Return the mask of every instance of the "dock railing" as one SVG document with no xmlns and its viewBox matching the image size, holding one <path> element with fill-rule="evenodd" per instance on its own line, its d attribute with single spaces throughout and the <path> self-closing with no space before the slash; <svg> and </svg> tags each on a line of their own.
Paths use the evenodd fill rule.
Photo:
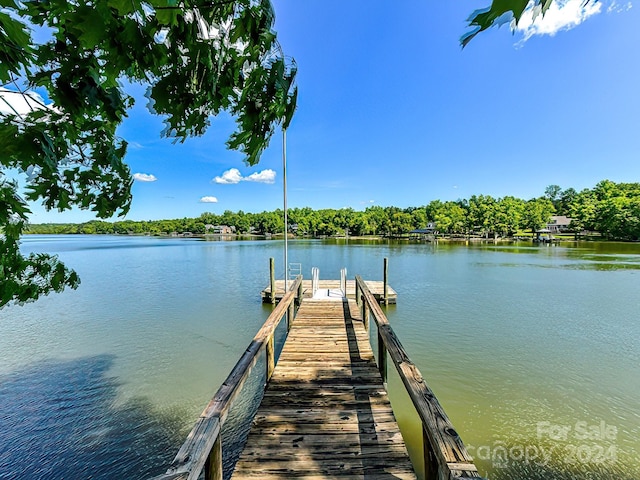
<svg viewBox="0 0 640 480">
<path fill-rule="evenodd" d="M 269 316 L 227 378 L 202 413 L 165 474 L 156 477 L 152 480 L 197 480 L 204 470 L 204 480 L 223 480 L 221 431 L 231 406 L 261 353 L 264 349 L 266 356 L 266 382 L 270 379 L 275 367 L 274 332 L 284 317 L 288 318 L 287 332 L 295 315 L 295 299 L 299 305 L 302 299 L 301 292 L 302 276 L 298 276 L 288 292 Z"/>
<path fill-rule="evenodd" d="M 433 392 L 426 383 L 419 370 L 409 357 L 378 303 L 362 278 L 356 275 L 356 301 L 360 307 L 365 328 L 369 330 L 369 317 L 372 316 L 377 326 L 378 338 L 378 365 L 385 387 L 387 380 L 387 352 L 392 360 L 422 422 L 423 436 L 424 467 L 426 480 L 453 480 L 469 478 L 481 478 L 466 448 Z"/>
<path fill-rule="evenodd" d="M 312 267 L 312 286 L 311 297 L 315 296 L 317 289 L 318 291 L 319 283 L 319 268 L 317 267 Z"/>
</svg>

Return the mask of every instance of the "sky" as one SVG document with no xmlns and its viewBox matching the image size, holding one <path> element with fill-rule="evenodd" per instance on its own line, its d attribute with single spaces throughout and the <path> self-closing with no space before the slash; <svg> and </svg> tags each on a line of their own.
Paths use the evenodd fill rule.
<svg viewBox="0 0 640 480">
<path fill-rule="evenodd" d="M 425 205 L 434 200 L 455 200 L 477 194 L 526 198 L 541 196 L 548 185 L 586 189 L 605 179 L 621 182 L 640 182 L 640 4 L 607 0 L 583 6 L 583 0 L 564 0 L 542 19 L 526 14 L 514 32 L 506 25 L 479 34 L 463 51 L 458 40 L 467 31 L 466 20 L 475 9 L 487 6 L 490 0 L 460 2 L 415 0 L 373 2 L 369 0 L 274 0 L 278 38 L 286 54 L 295 58 L 298 68 L 298 108 L 287 133 L 288 207 L 364 209 L 372 205 L 405 207 Z M 225 210 L 255 212 L 283 208 L 282 134 L 277 131 L 258 165 L 248 168 L 239 153 L 226 150 L 225 141 L 234 129 L 233 119 L 224 115 L 215 119 L 206 135 L 178 145 L 160 137 L 162 121 L 148 113 L 142 88 L 130 90 L 138 101 L 118 133 L 130 143 L 126 160 L 135 176 L 132 207 L 126 219 L 138 220 L 195 217 L 205 212 L 221 213 Z M 94 218 L 91 212 L 75 210 L 66 213 L 48 212 L 32 203 L 32 223 L 89 221 Z"/>
</svg>

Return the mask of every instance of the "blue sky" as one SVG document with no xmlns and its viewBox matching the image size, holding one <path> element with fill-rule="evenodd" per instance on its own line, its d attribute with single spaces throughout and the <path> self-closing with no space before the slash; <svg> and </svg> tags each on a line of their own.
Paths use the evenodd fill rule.
<svg viewBox="0 0 640 480">
<path fill-rule="evenodd" d="M 588 189 L 604 178 L 623 183 L 640 181 L 640 5 L 604 0 L 580 10 L 581 0 L 567 0 L 566 10 L 555 11 L 530 26 L 526 18 L 512 35 L 508 25 L 482 33 L 461 51 L 458 38 L 466 31 L 465 20 L 474 9 L 489 5 L 489 0 L 466 2 L 431 1 L 375 2 L 360 0 L 274 0 L 280 44 L 298 63 L 299 106 L 288 132 L 288 202 L 290 207 L 334 208 L 351 207 L 359 211 L 370 205 L 419 206 L 436 199 L 454 200 L 475 194 L 512 195 L 527 199 L 541 195 L 547 185 L 557 184 L 564 188 Z M 130 143 L 127 161 L 138 178 L 133 187 L 134 203 L 127 218 L 135 220 L 190 217 L 206 212 L 273 210 L 282 206 L 281 134 L 277 133 L 258 166 L 244 166 L 241 155 L 225 149 L 224 142 L 235 126 L 229 117 L 216 118 L 206 136 L 175 145 L 160 136 L 162 121 L 147 113 L 142 89 L 132 91 L 139 100 L 119 133 Z M 90 212 L 47 213 L 34 204 L 32 222 L 78 222 L 93 219 Z M 565 29 L 573 21 L 575 28 Z"/>
</svg>

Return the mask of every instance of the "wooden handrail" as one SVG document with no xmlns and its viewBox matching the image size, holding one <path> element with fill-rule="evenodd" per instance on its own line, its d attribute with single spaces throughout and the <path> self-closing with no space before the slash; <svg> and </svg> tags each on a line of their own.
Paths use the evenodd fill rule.
<svg viewBox="0 0 640 480">
<path fill-rule="evenodd" d="M 362 278 L 356 275 L 356 297 L 362 308 L 363 320 L 367 325 L 370 312 L 378 328 L 378 341 L 379 351 L 378 364 L 383 379 L 386 383 L 386 357 L 387 351 L 391 358 L 422 422 L 423 428 L 425 475 L 427 480 L 450 480 L 468 478 L 481 478 L 464 444 L 432 391 L 428 386 L 416 365 L 412 362 L 388 321 L 380 306 Z"/>
<path fill-rule="evenodd" d="M 290 308 L 299 293 L 299 287 L 302 282 L 302 276 L 298 276 L 287 293 L 269 316 L 241 357 L 200 416 L 165 474 L 156 477 L 152 480 L 197 480 L 204 468 L 205 472 L 205 480 L 222 480 L 222 449 L 220 432 L 232 404 L 256 362 L 260 352 L 264 347 L 266 354 L 267 381 L 270 378 L 274 364 L 274 332 L 286 313 L 290 314 L 289 323 L 293 318 L 294 308 Z"/>
</svg>

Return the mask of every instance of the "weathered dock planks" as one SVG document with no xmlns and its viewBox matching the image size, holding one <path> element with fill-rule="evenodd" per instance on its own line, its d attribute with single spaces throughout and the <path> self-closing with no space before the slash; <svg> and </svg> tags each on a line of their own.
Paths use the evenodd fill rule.
<svg viewBox="0 0 640 480">
<path fill-rule="evenodd" d="M 415 475 L 377 367 L 363 323 L 357 315 L 358 309 L 353 300 L 339 301 L 306 301 L 302 303 L 267 388 L 243 452 L 232 476 L 232 480 L 253 479 L 277 479 L 292 478 L 309 480 L 330 478 L 351 479 L 416 479 Z"/>
</svg>

